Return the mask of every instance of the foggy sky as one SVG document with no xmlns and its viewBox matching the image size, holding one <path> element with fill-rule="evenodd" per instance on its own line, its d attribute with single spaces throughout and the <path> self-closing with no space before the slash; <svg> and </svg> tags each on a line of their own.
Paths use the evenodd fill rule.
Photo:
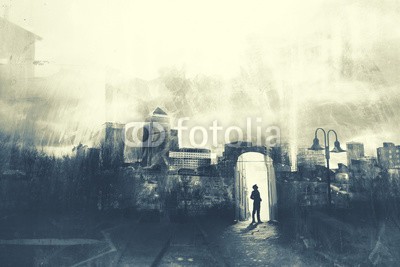
<svg viewBox="0 0 400 267">
<path fill-rule="evenodd" d="M 163 107 L 175 117 L 190 116 L 193 124 L 209 125 L 210 121 L 217 119 L 228 124 L 241 125 L 248 116 L 262 118 L 265 125 L 281 125 L 283 135 L 298 146 L 307 146 L 312 140 L 315 127 L 330 127 L 337 130 L 343 144 L 347 141 L 363 141 L 370 155 L 384 141 L 400 142 L 398 132 L 400 49 L 400 4 L 395 1 L 274 1 L 220 1 L 216 3 L 212 1 L 104 1 L 21 1 L 11 1 L 9 16 L 10 20 L 34 32 L 44 39 L 37 43 L 37 59 L 50 61 L 50 64 L 36 68 L 36 74 L 45 80 L 35 82 L 35 94 L 43 103 L 4 104 L 1 113 L 7 115 L 11 109 L 14 118 L 18 115 L 28 133 L 35 132 L 39 139 L 52 145 L 76 143 L 106 119 L 104 100 L 105 83 L 112 84 L 119 96 L 114 110 L 108 111 L 116 121 L 127 122 L 140 119 L 157 106 Z M 3 117 L 2 125 L 8 124 L 9 115 Z M 43 138 L 43 132 L 54 136 Z"/>
</svg>

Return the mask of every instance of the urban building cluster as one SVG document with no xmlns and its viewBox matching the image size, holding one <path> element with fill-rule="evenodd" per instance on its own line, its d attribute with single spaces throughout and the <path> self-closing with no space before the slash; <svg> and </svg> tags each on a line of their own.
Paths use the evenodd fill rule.
<svg viewBox="0 0 400 267">
<path fill-rule="evenodd" d="M 160 169 L 171 172 L 176 172 L 182 169 L 190 169 L 196 172 L 200 169 L 211 165 L 211 153 L 210 149 L 190 148 L 179 147 L 179 139 L 177 130 L 171 128 L 170 119 L 166 112 L 160 108 L 156 108 L 145 121 L 139 130 L 132 127 L 127 127 L 123 124 L 113 123 L 106 123 L 95 137 L 97 146 L 100 150 L 101 162 L 103 162 L 103 166 L 111 167 L 128 166 L 139 167 L 150 169 Z M 133 130 L 141 134 L 137 140 L 129 140 Z"/>
</svg>

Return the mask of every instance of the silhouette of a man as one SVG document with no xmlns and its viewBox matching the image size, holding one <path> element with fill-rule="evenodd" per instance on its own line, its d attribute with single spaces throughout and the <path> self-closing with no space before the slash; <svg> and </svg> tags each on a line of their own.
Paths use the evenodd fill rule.
<svg viewBox="0 0 400 267">
<path fill-rule="evenodd" d="M 258 187 L 256 184 L 252 186 L 253 190 L 250 197 L 253 201 L 252 221 L 252 223 L 255 223 L 255 215 L 257 212 L 257 219 L 258 223 L 262 223 L 262 221 L 260 219 L 260 204 L 262 200 L 260 196 L 260 192 L 258 191 Z"/>
</svg>

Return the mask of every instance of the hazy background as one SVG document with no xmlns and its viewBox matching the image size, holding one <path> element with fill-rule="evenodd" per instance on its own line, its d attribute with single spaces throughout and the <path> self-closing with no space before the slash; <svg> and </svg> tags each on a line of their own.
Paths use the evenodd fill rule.
<svg viewBox="0 0 400 267">
<path fill-rule="evenodd" d="M 192 1 L 119 1 L 92 0 L 88 1 L 0 0 L 0 7 L 9 6 L 9 20 L 43 37 L 36 45 L 36 58 L 50 63 L 35 67 L 36 76 L 27 92 L 19 99 L 1 99 L 0 114 L 0 125 L 3 131 L 16 133 L 42 147 L 68 148 L 88 139 L 104 121 L 127 122 L 141 120 L 158 105 L 175 118 L 190 116 L 192 125 L 210 125 L 215 118 L 225 125 L 244 125 L 248 116 L 262 118 L 264 126 L 279 125 L 284 139 L 295 147 L 310 146 L 316 127 L 328 127 L 338 131 L 341 142 L 364 141 L 368 155 L 376 154 L 375 148 L 385 141 L 400 143 L 399 129 L 400 37 L 400 3 L 396 1 Z M 111 98 L 106 101 L 106 90 Z"/>
</svg>

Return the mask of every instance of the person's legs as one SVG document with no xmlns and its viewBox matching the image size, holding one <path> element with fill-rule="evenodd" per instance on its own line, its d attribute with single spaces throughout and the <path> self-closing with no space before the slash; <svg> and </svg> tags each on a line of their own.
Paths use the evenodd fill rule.
<svg viewBox="0 0 400 267">
<path fill-rule="evenodd" d="M 254 202 L 253 204 L 252 219 L 252 223 L 255 223 L 255 214 L 257 210 L 256 204 Z"/>
<path fill-rule="evenodd" d="M 260 203 L 257 208 L 257 219 L 260 224 L 262 222 L 260 218 L 260 205 L 261 207 Z"/>
</svg>

